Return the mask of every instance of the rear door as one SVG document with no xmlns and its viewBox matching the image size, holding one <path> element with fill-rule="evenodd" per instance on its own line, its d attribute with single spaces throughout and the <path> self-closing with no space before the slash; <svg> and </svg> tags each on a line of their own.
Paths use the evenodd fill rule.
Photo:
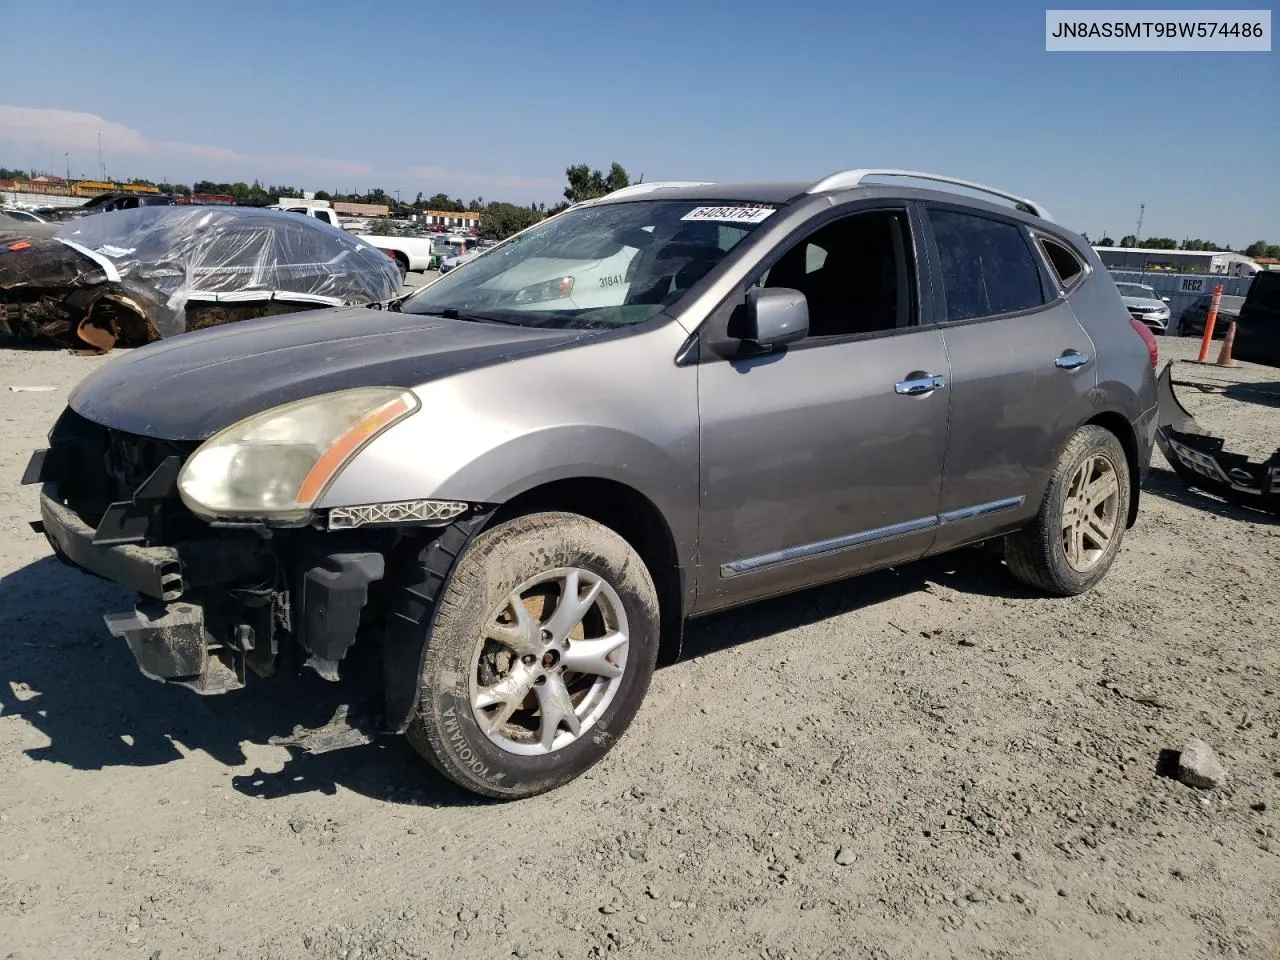
<svg viewBox="0 0 1280 960">
<path fill-rule="evenodd" d="M 950 427 L 939 511 L 940 524 L 934 550 L 942 550 L 1019 525 L 1035 513 L 1060 449 L 1079 424 L 1088 419 L 1097 376 L 1093 342 L 1074 316 L 1064 290 L 1083 275 L 1083 268 L 1066 247 L 1052 245 L 1066 283 L 1060 283 L 1047 256 L 1050 250 L 1018 220 L 957 205 L 934 203 L 925 205 L 932 259 L 941 282 L 937 285 L 942 332 L 951 370 Z"/>
</svg>

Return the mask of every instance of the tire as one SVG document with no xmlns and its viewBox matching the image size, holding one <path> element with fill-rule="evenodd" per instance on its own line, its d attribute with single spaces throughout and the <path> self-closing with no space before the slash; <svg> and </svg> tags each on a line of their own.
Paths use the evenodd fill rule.
<svg viewBox="0 0 1280 960">
<path fill-rule="evenodd" d="M 400 255 L 397 255 L 396 260 L 402 285 L 403 285 L 407 277 L 408 269 L 408 264 L 407 259 Z"/>
<path fill-rule="evenodd" d="M 516 799 L 543 793 L 575 779 L 603 758 L 631 724 L 648 689 L 658 654 L 660 617 L 656 589 L 646 565 L 630 545 L 615 532 L 575 513 L 537 513 L 517 517 L 485 530 L 462 552 L 442 593 L 426 647 L 417 710 L 405 733 L 413 747 L 441 773 L 469 791 L 493 798 Z M 560 592 L 576 581 L 585 616 L 560 618 Z M 558 706 L 566 719 L 549 727 L 542 721 L 543 705 Z M 516 590 L 522 595 L 523 615 L 510 600 Z M 480 725 L 483 716 L 493 735 Z"/>
<path fill-rule="evenodd" d="M 1097 425 L 1086 425 L 1067 441 L 1058 459 L 1038 513 L 1030 525 L 1005 537 L 1005 560 L 1014 577 L 1025 584 L 1055 596 L 1074 596 L 1091 590 L 1106 574 L 1120 549 L 1127 522 L 1131 494 L 1129 464 L 1122 445 L 1113 433 Z M 1087 464 L 1096 497 L 1111 486 L 1102 481 L 1108 469 L 1115 480 L 1114 494 L 1090 509 L 1084 499 L 1077 499 L 1078 487 Z M 1111 530 L 1104 547 L 1100 548 L 1100 531 Z M 1070 532 L 1080 537 L 1079 542 L 1069 536 L 1066 524 L 1070 524 Z M 1074 546 L 1077 562 L 1073 562 L 1070 544 Z M 1091 526 L 1090 517 L 1098 524 Z"/>
</svg>

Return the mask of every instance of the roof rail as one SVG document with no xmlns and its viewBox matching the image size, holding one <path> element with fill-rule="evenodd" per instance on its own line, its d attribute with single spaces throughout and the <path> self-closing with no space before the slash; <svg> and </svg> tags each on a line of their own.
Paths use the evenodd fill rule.
<svg viewBox="0 0 1280 960">
<path fill-rule="evenodd" d="M 940 182 L 963 187 L 997 196 L 1024 206 L 1033 215 L 1052 223 L 1052 218 L 1044 207 L 1039 203 L 990 186 L 933 173 L 887 168 L 854 168 L 833 174 L 813 184 L 805 193 L 814 194 L 859 186 L 867 178 L 873 176 L 896 176 Z"/>
<path fill-rule="evenodd" d="M 645 193 L 664 188 L 675 187 L 703 186 L 711 185 L 711 181 L 654 181 L 650 182 L 642 182 L 615 190 L 596 199 L 602 200 L 609 199 L 616 199 L 622 197 Z"/>
</svg>

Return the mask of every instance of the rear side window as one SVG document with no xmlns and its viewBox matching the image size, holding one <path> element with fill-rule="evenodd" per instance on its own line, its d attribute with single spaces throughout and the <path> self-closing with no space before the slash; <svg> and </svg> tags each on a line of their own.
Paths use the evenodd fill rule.
<svg viewBox="0 0 1280 960">
<path fill-rule="evenodd" d="M 1082 274 L 1084 269 L 1083 265 L 1076 255 L 1063 245 L 1051 240 L 1042 238 L 1040 244 L 1059 282 L 1064 289 L 1069 289 Z"/>
<path fill-rule="evenodd" d="M 1039 271 L 1022 230 L 1013 224 L 964 213 L 934 210 L 929 213 L 941 263 L 948 321 L 955 321 L 1000 315 L 1034 308 L 1046 302 Z"/>
</svg>

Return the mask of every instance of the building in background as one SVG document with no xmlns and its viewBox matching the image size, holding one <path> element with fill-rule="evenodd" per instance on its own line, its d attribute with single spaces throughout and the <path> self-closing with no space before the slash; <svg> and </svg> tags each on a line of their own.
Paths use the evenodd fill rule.
<svg viewBox="0 0 1280 960">
<path fill-rule="evenodd" d="M 342 216 L 357 217 L 387 217 L 390 211 L 388 205 L 382 204 L 359 203 L 340 201 L 333 201 L 331 206 L 334 211 Z"/>
<path fill-rule="evenodd" d="M 1110 270 L 1171 273 L 1176 274 L 1215 274 L 1251 277 L 1263 268 L 1251 258 L 1237 253 L 1117 247 L 1095 247 L 1102 263 Z"/>
<path fill-rule="evenodd" d="M 429 229 L 436 228 L 452 231 L 473 232 L 479 229 L 480 213 L 473 211 L 455 212 L 449 211 L 427 210 L 423 214 L 423 222 Z"/>
</svg>

